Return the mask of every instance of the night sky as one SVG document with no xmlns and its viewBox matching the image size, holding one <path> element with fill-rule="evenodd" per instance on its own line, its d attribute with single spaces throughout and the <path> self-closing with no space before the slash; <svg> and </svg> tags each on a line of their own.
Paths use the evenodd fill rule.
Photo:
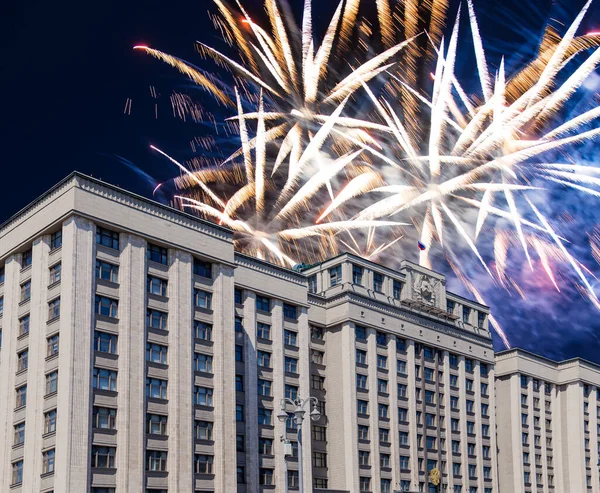
<svg viewBox="0 0 600 493">
<path fill-rule="evenodd" d="M 213 4 L 208 0 L 135 1 L 115 2 L 45 2 L 34 0 L 27 2 L 12 2 L 2 10 L 4 25 L 0 31 L 3 55 L 0 62 L 2 169 L 2 184 L 0 198 L 0 222 L 6 219 L 75 169 L 149 197 L 156 183 L 172 177 L 177 171 L 148 148 L 153 143 L 183 160 L 190 157 L 189 136 L 198 130 L 173 118 L 168 97 L 172 89 L 191 90 L 189 82 L 172 69 L 146 55 L 132 50 L 135 44 L 146 44 L 201 65 L 205 64 L 194 51 L 193 42 L 198 40 L 221 47 L 207 13 Z M 583 1 L 522 1 L 475 0 L 475 6 L 492 66 L 498 66 L 501 54 L 507 54 L 507 65 L 519 63 L 528 53 L 528 48 L 539 36 L 545 19 L 554 17 L 569 24 L 583 5 Z M 520 345 L 556 358 L 582 356 L 600 362 L 597 313 L 590 305 L 579 304 L 573 315 L 584 328 L 573 335 L 568 326 L 569 319 L 546 311 L 545 305 L 537 305 L 533 294 L 533 305 L 513 304 L 513 300 L 494 299 L 499 307 L 519 310 L 520 317 L 507 317 L 509 335 Z M 328 21 L 337 3 L 332 0 L 316 0 L 313 7 L 317 26 Z M 600 0 L 587 15 L 582 32 L 600 29 Z M 251 15 L 261 16 L 260 0 L 244 0 Z M 131 115 L 123 114 L 127 98 L 132 100 Z M 155 100 L 150 96 L 149 87 L 154 85 L 160 96 Z M 122 163 L 119 156 L 130 162 L 138 171 Z M 159 119 L 154 116 L 155 101 L 158 105 Z M 301 0 L 289 0 L 295 9 Z M 206 98 L 205 94 L 197 91 L 198 99 Z M 515 326 L 525 320 L 524 328 Z"/>
</svg>

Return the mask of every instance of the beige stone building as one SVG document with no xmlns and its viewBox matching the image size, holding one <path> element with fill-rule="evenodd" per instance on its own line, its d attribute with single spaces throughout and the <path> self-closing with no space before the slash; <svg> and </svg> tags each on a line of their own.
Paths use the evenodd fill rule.
<svg viewBox="0 0 600 493">
<path fill-rule="evenodd" d="M 519 349 L 496 353 L 496 387 L 500 491 L 557 493 L 586 492 L 600 492 L 599 464 L 600 366 L 580 359 L 556 362 Z"/>
<path fill-rule="evenodd" d="M 351 492 L 438 491 L 428 480 L 431 470 L 440 471 L 440 490 L 455 493 L 498 493 L 494 361 L 486 307 L 446 291 L 445 277 L 404 260 L 391 269 L 345 253 L 297 273 L 236 252 L 228 230 L 80 174 L 73 174 L 0 226 L 0 492 L 78 492 L 102 493 L 285 492 L 286 479 L 291 492 L 298 486 L 298 433 L 293 422 L 276 420 L 282 397 L 317 397 L 321 420 L 305 422 L 302 433 L 305 490 Z M 292 441 L 292 454 L 285 463 L 283 435 Z"/>
</svg>

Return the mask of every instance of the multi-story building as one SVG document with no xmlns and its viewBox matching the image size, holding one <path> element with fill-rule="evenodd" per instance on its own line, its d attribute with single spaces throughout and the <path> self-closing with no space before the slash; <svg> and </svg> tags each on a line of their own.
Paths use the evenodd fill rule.
<svg viewBox="0 0 600 493">
<path fill-rule="evenodd" d="M 486 307 L 446 291 L 445 277 L 404 260 L 393 270 L 345 253 L 297 273 L 233 251 L 232 231 L 79 174 L 72 175 L 0 226 L 0 491 L 120 493 L 261 492 L 295 490 L 299 481 L 298 431 L 293 420 L 276 420 L 282 398 L 316 397 L 321 419 L 305 421 L 301 436 L 305 489 L 352 492 L 439 491 L 429 480 L 439 472 L 441 492 L 497 493 L 494 359 Z M 291 441 L 291 454 L 285 462 L 283 436 Z"/>
<path fill-rule="evenodd" d="M 600 366 L 581 359 L 574 359 L 556 362 L 519 349 L 496 353 L 496 387 L 500 491 L 558 493 L 581 492 L 599 492 L 600 404 Z"/>
</svg>

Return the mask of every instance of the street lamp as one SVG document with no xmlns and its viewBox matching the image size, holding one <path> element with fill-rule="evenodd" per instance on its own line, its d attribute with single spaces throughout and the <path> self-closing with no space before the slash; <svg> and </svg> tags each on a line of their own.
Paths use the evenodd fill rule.
<svg viewBox="0 0 600 493">
<path fill-rule="evenodd" d="M 293 420 L 296 424 L 298 437 L 298 456 L 299 478 L 299 493 L 304 493 L 303 486 L 303 471 L 302 448 L 302 426 L 306 412 L 305 407 L 312 402 L 312 409 L 309 415 L 311 420 L 317 422 L 321 417 L 321 413 L 317 410 L 318 400 L 314 397 L 310 397 L 304 400 L 300 399 L 293 400 L 288 398 L 281 399 L 280 404 L 280 411 L 277 417 L 280 422 L 284 423 L 289 419 Z M 292 415 L 289 415 L 285 408 L 288 404 L 294 407 Z M 285 445 L 289 444 L 287 437 L 283 440 Z M 286 493 L 287 493 L 287 469 L 286 467 Z M 287 466 L 287 458 L 284 458 Z"/>
</svg>

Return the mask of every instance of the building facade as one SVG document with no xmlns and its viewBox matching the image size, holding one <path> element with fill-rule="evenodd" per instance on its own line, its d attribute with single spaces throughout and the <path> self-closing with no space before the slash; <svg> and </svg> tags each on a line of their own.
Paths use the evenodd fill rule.
<svg viewBox="0 0 600 493">
<path fill-rule="evenodd" d="M 321 418 L 317 421 L 306 420 L 301 432 L 305 491 L 383 492 L 406 491 L 484 493 L 499 492 L 496 462 L 494 359 L 486 307 L 448 292 L 444 276 L 403 260 L 395 271 L 346 253 L 296 273 L 234 251 L 231 231 L 85 176 L 75 173 L 0 226 L 0 491 L 121 493 L 126 492 L 282 492 L 297 489 L 299 481 L 298 430 L 293 420 L 278 421 L 281 398 L 316 397 Z M 291 441 L 291 455 L 284 461 L 284 436 Z"/>
<path fill-rule="evenodd" d="M 600 430 L 599 418 L 600 412 L 600 366 L 580 359 L 556 362 L 519 349 L 496 353 L 497 426 L 502 432 L 498 434 L 498 454 L 500 491 L 529 492 L 599 492 L 600 488 L 599 468 Z"/>
</svg>

